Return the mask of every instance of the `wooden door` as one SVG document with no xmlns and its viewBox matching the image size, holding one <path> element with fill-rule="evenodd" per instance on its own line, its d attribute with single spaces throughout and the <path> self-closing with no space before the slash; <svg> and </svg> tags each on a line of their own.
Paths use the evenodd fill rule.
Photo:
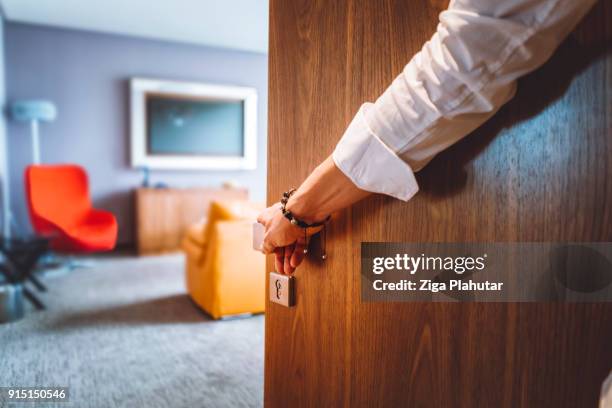
<svg viewBox="0 0 612 408">
<path fill-rule="evenodd" d="M 318 407 L 595 407 L 601 383 L 612 367 L 612 304 L 361 303 L 359 250 L 361 241 L 465 242 L 470 241 L 612 241 L 612 109 L 611 2 L 600 2 L 545 67 L 521 81 L 517 96 L 489 122 L 438 157 L 417 175 L 422 191 L 407 204 L 380 195 L 363 201 L 346 212 L 329 227 L 328 261 L 309 260 L 297 270 L 297 306 L 290 309 L 269 303 L 266 318 L 265 401 L 267 407 L 309 406 Z M 330 154 L 361 102 L 375 100 L 434 31 L 439 13 L 446 5 L 444 1 L 356 0 L 313 1 L 271 0 L 270 6 L 268 203 L 277 202 L 281 192 L 299 184 L 317 164 Z"/>
</svg>

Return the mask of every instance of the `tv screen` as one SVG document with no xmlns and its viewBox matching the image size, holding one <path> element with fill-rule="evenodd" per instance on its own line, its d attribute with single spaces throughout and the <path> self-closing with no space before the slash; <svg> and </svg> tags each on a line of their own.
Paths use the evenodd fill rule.
<svg viewBox="0 0 612 408">
<path fill-rule="evenodd" d="M 147 140 L 147 152 L 152 155 L 192 155 L 215 156 L 243 156 L 244 152 L 243 120 L 244 116 L 244 105 L 242 101 L 231 101 L 192 99 L 159 94 L 146 94 Z"/>
<path fill-rule="evenodd" d="M 184 170 L 195 169 L 226 170 L 243 170 L 256 168 L 257 148 L 257 94 L 254 88 L 226 85 L 185 82 L 140 78 L 131 78 L 130 83 L 130 114 L 131 164 L 135 167 Z"/>
</svg>

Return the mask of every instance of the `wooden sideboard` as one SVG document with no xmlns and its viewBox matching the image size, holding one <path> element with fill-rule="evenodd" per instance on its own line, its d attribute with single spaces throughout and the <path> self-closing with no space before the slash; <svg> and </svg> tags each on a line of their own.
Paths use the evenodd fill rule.
<svg viewBox="0 0 612 408">
<path fill-rule="evenodd" d="M 183 189 L 173 188 L 156 189 L 152 188 L 140 188 L 135 191 L 136 230 L 138 255 L 144 255 L 157 254 L 176 251 L 180 249 L 181 241 L 187 227 L 206 216 L 210 202 L 214 200 L 228 200 L 237 199 L 246 200 L 249 192 L 245 189 L 229 188 L 225 189 L 203 188 L 187 188 Z"/>
</svg>

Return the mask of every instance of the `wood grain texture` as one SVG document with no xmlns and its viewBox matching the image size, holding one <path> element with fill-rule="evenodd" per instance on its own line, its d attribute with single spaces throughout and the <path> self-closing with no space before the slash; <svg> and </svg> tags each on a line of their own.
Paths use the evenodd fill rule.
<svg viewBox="0 0 612 408">
<path fill-rule="evenodd" d="M 442 242 L 491 241 L 612 241 L 612 43 L 610 2 L 600 2 L 546 65 L 520 82 L 518 95 L 490 121 L 438 157 L 417 176 L 422 191 L 407 204 L 380 195 L 364 201 L 342 214 L 329 230 L 328 260 L 325 264 L 312 259 L 297 270 L 297 306 L 291 309 L 268 304 L 266 323 L 265 400 L 267 407 L 305 406 L 328 407 L 595 407 L 603 377 L 612 369 L 612 304 L 490 304 L 360 303 L 359 248 L 362 241 L 438 241 Z M 270 1 L 269 124 L 269 203 L 275 202 L 288 187 L 297 185 L 330 153 L 360 104 L 377 97 L 434 31 L 438 13 L 447 5 L 437 1 Z"/>
<path fill-rule="evenodd" d="M 137 243 L 138 255 L 144 255 L 157 254 L 178 251 L 187 227 L 201 220 L 206 217 L 210 202 L 214 200 L 247 200 L 249 191 L 242 189 L 186 188 L 184 189 L 162 189 L 140 188 L 135 190 L 135 200 Z"/>
</svg>

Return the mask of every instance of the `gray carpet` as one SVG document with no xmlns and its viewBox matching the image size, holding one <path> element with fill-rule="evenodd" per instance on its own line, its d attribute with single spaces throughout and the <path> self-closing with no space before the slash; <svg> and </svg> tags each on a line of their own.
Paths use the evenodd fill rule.
<svg viewBox="0 0 612 408">
<path fill-rule="evenodd" d="M 250 407 L 262 406 L 263 382 L 263 316 L 225 321 L 211 321 L 193 305 L 185 293 L 183 278 L 183 257 L 174 255 L 148 258 L 98 258 L 93 268 L 76 270 L 67 274 L 45 279 L 50 291 L 43 296 L 49 310 L 41 312 L 30 311 L 22 321 L 0 325 L 0 386 L 70 386 L 70 402 L 53 405 L 63 407 Z M 54 406 L 50 404 L 22 403 L 14 406 Z"/>
</svg>

